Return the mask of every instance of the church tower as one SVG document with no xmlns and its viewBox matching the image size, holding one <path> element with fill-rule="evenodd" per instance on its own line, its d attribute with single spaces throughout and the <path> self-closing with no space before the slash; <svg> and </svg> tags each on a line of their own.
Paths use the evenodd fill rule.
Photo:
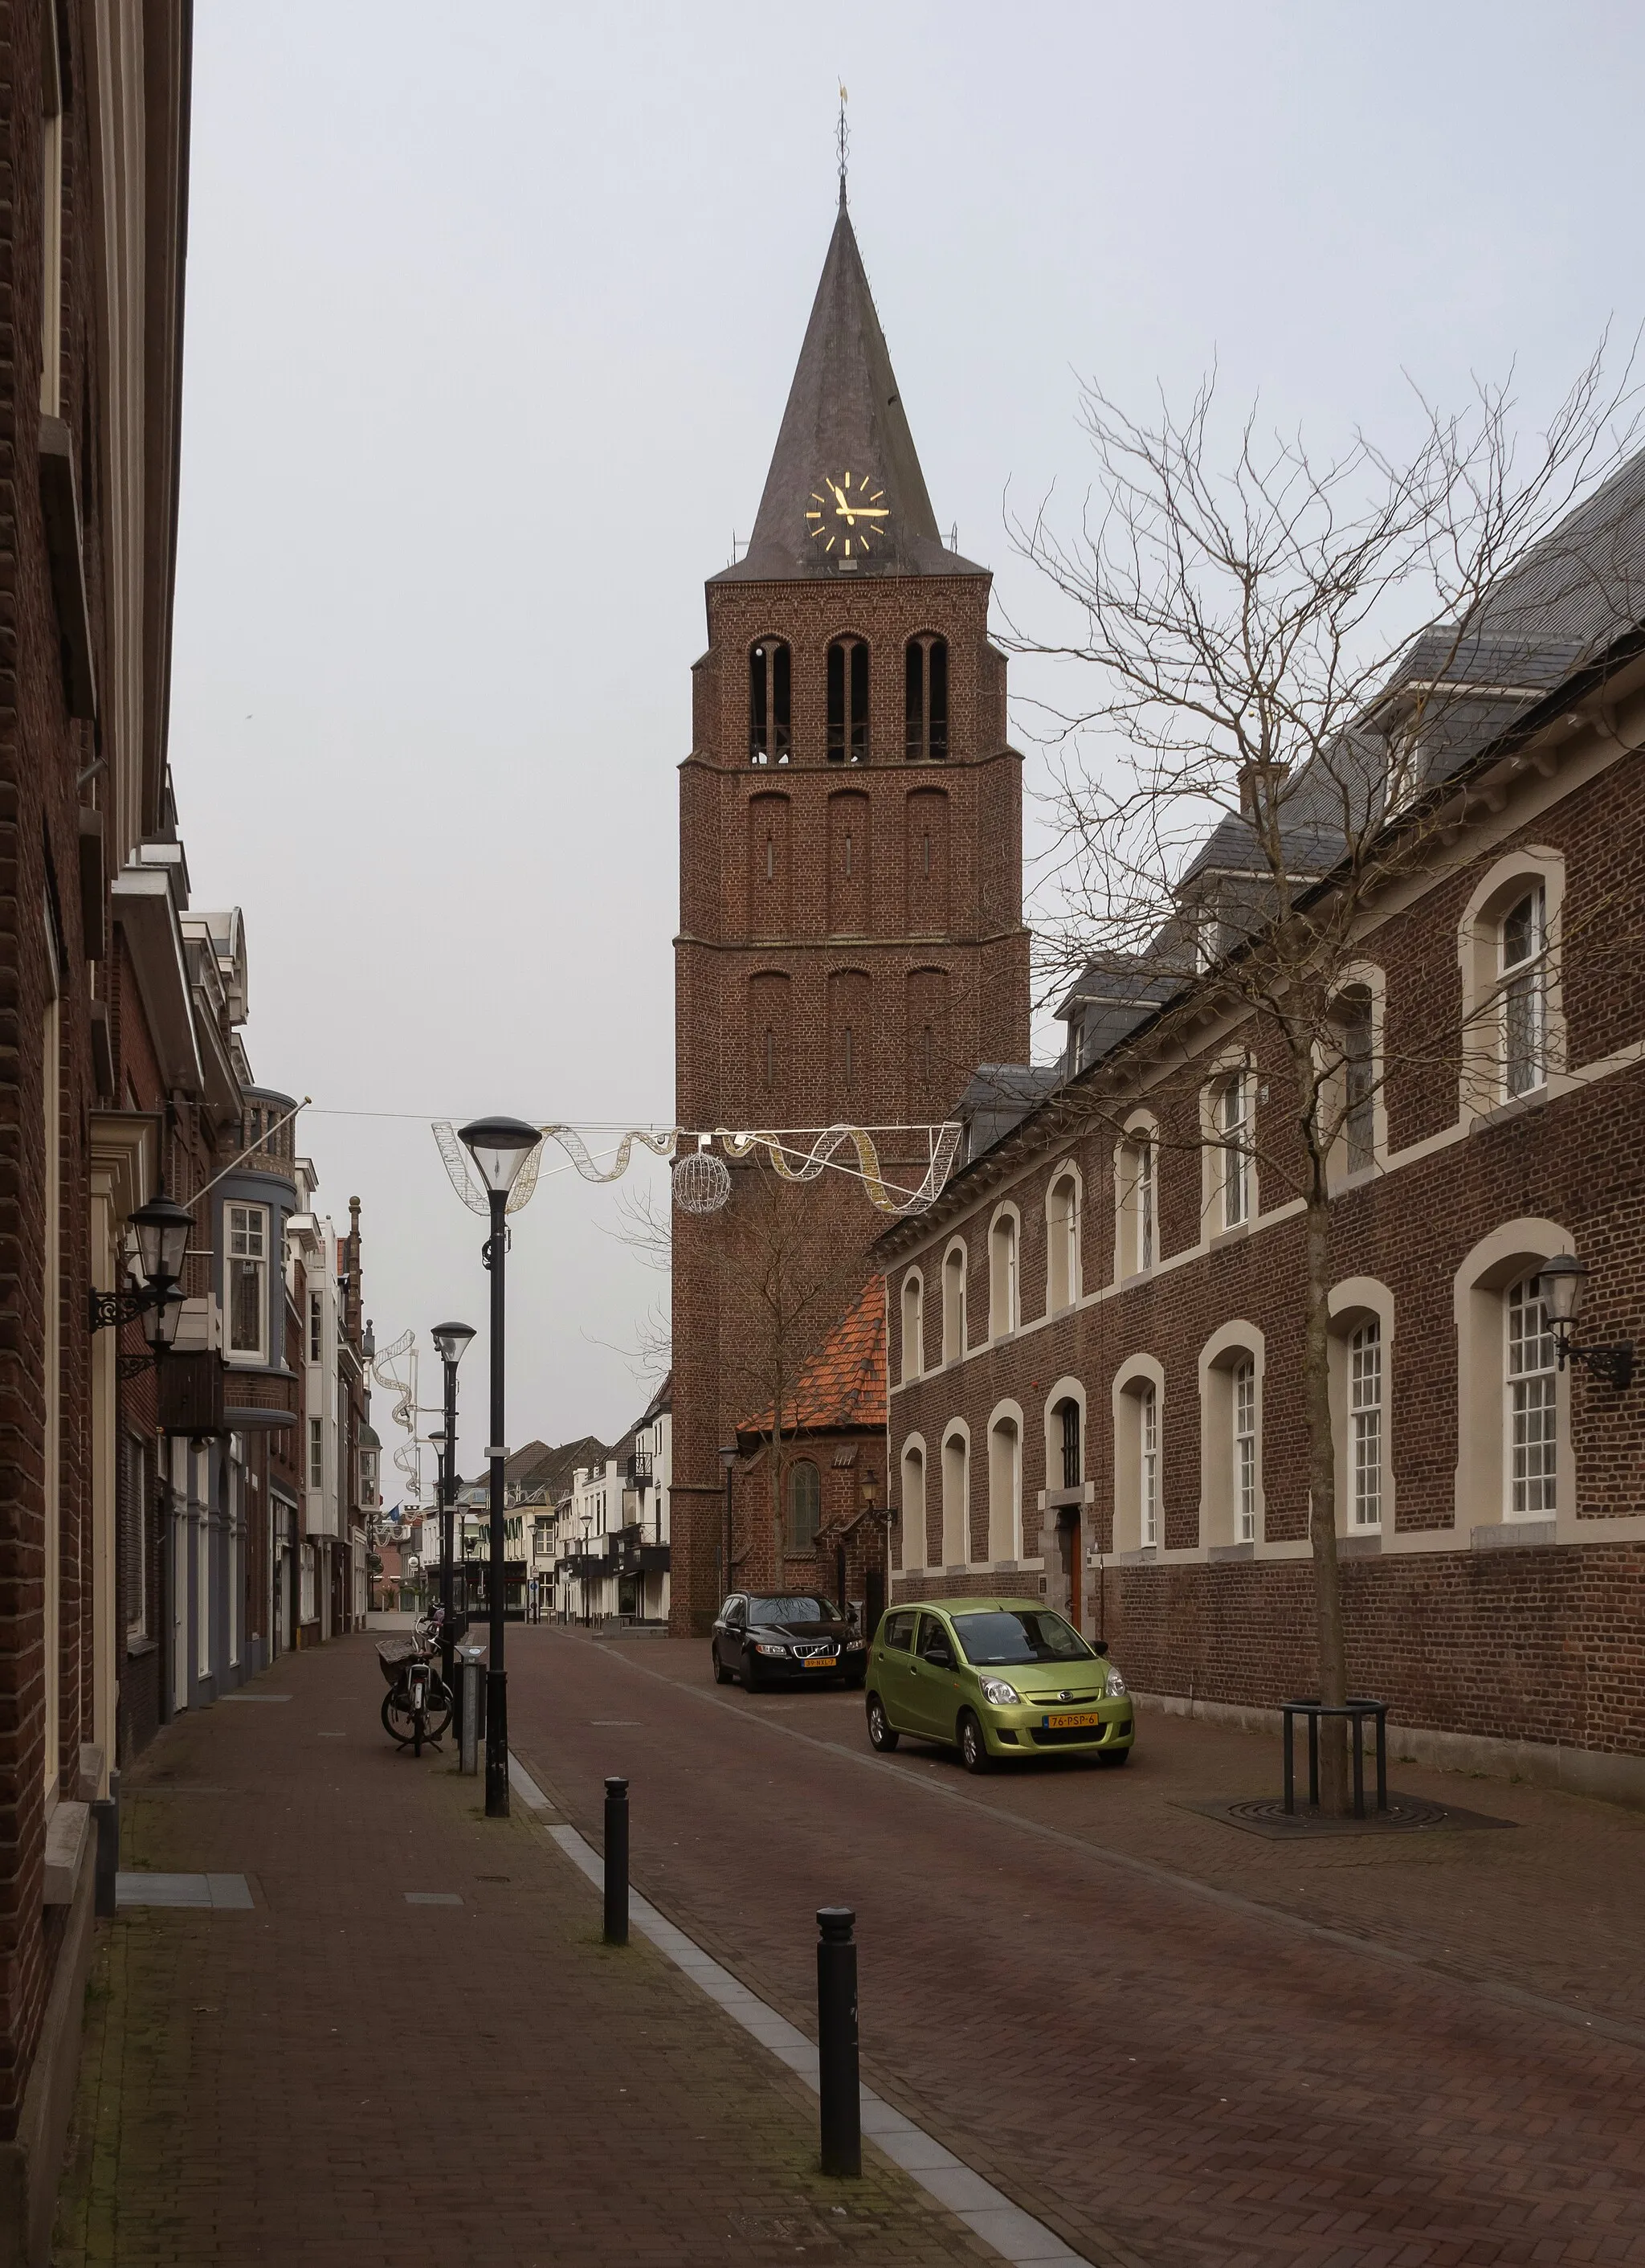
<svg viewBox="0 0 1645 2268">
<path fill-rule="evenodd" d="M 839 212 L 746 555 L 706 583 L 709 648 L 694 669 L 692 751 L 680 767 L 680 928 L 676 942 L 677 1124 L 688 1129 L 923 1126 L 946 1117 L 979 1064 L 1028 1060 L 1028 940 L 1021 909 L 1021 758 L 1007 745 L 1005 659 L 988 637 L 990 574 L 944 545 L 848 212 L 842 181 Z M 720 1214 L 674 1217 L 672 1594 L 675 1630 L 702 1632 L 725 1588 L 782 1583 L 782 1547 L 757 1521 L 737 1537 L 728 1578 L 721 1448 L 760 1412 L 758 1298 L 729 1262 L 750 1189 L 734 1168 L 732 1200 Z M 869 1270 L 867 1248 L 885 1222 L 854 1181 L 832 1172 L 789 1195 L 794 1231 Z M 918 1182 L 927 1149 L 881 1142 L 897 1181 Z M 786 1580 L 813 1584 L 815 1562 L 808 1551 Z"/>
</svg>

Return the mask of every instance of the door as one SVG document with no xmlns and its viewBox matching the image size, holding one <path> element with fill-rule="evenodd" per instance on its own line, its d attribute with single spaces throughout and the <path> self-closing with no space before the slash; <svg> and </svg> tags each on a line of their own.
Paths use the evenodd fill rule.
<svg viewBox="0 0 1645 2268">
<path fill-rule="evenodd" d="M 958 1707 L 958 1695 L 952 1638 L 945 1624 L 932 1613 L 922 1613 L 910 1672 L 909 1728 L 932 1738 L 953 1742 Z"/>
<path fill-rule="evenodd" d="M 746 1602 L 739 1596 L 729 1599 L 723 1609 L 717 1643 L 721 1665 L 729 1672 L 739 1675 L 744 1669 L 746 1631 Z"/>
<path fill-rule="evenodd" d="M 1080 1513 L 1076 1507 L 1062 1507 L 1058 1513 L 1058 1539 L 1063 1571 L 1068 1585 L 1067 1617 L 1076 1630 L 1083 1631 L 1082 1549 Z"/>
<path fill-rule="evenodd" d="M 913 1649 L 917 1616 L 914 1609 L 903 1609 L 886 1616 L 882 1626 L 880 1655 L 875 1674 L 875 1682 L 888 1719 L 897 1729 L 913 1729 L 910 1714 Z"/>
</svg>

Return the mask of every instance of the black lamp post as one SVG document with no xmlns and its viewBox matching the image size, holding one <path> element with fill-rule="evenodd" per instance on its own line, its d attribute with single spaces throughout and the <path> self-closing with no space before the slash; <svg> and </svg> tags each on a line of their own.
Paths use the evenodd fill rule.
<svg viewBox="0 0 1645 2268">
<path fill-rule="evenodd" d="M 737 1445 L 734 1441 L 720 1447 L 718 1454 L 723 1467 L 725 1491 L 724 1514 L 724 1565 L 722 1599 L 731 1592 L 733 1580 L 732 1562 L 733 1506 L 732 1476 L 738 1452 Z"/>
<path fill-rule="evenodd" d="M 491 1231 L 481 1256 L 490 1272 L 490 1440 L 486 1451 L 489 1469 L 490 1548 L 488 1587 L 489 1646 L 487 1675 L 486 1816 L 506 1817 L 510 1810 L 504 1652 L 505 1549 L 504 1545 L 505 1374 L 504 1368 L 506 1211 L 510 1191 L 542 1138 L 538 1128 L 514 1118 L 496 1117 L 476 1121 L 459 1130 L 459 1138 L 471 1154 L 488 1197 Z"/>
<path fill-rule="evenodd" d="M 448 1691 L 455 1691 L 453 1678 L 454 1631 L 453 1550 L 454 1511 L 457 1490 L 456 1432 L 456 1380 L 458 1365 L 476 1332 L 465 1323 L 447 1322 L 432 1329 L 431 1336 L 443 1365 L 444 1391 L 440 1503 L 442 1635 L 441 1639 L 442 1675 Z"/>
<path fill-rule="evenodd" d="M 1569 1360 L 1580 1361 L 1595 1376 L 1605 1380 L 1620 1392 L 1632 1383 L 1635 1352 L 1632 1343 L 1583 1346 L 1577 1344 L 1572 1335 L 1582 1304 L 1590 1270 L 1574 1255 L 1559 1255 L 1543 1263 L 1539 1270 L 1547 1315 L 1554 1335 L 1558 1365 L 1562 1370 Z"/>
</svg>

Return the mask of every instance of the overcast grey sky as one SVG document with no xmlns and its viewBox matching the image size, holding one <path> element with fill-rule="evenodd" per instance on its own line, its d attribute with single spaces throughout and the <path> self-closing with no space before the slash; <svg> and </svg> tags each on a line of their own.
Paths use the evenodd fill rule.
<svg viewBox="0 0 1645 2268">
<path fill-rule="evenodd" d="M 833 219 L 835 79 L 850 87 L 852 210 L 936 511 L 1029 620 L 1043 601 L 1009 562 L 1002 498 L 1083 490 L 1076 374 L 1133 406 L 1190 387 L 1207 367 L 1327 443 L 1357 423 L 1396 438 L 1410 416 L 1404 370 L 1446 401 L 1515 363 L 1539 406 L 1612 319 L 1630 336 L 1639 322 L 1645 14 L 1625 5 L 1423 4 L 934 5 L 433 5 L 423 0 L 206 0 L 197 12 L 182 515 L 172 750 L 196 902 L 246 908 L 257 1076 L 316 1099 L 304 1132 L 331 1211 L 363 1197 L 368 1307 L 382 1342 L 452 1314 L 484 1322 L 480 1224 L 452 1196 L 426 1121 L 493 1108 L 587 1122 L 670 1119 L 678 762 L 688 749 L 688 671 L 704 640 L 701 583 L 749 529 Z M 514 1224 L 510 1440 L 616 1432 L 646 1395 L 617 1353 L 662 1287 L 619 1242 L 614 1192 L 552 1175 Z M 483 1447 L 484 1338 L 466 1366 L 465 1469 Z"/>
</svg>

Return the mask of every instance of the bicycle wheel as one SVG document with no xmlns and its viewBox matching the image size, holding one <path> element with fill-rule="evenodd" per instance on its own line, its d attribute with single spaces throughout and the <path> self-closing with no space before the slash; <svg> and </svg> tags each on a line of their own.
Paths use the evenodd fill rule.
<svg viewBox="0 0 1645 2268">
<path fill-rule="evenodd" d="M 381 1716 L 385 1730 L 400 1746 L 410 1745 L 415 1737 L 415 1727 L 414 1714 L 399 1688 L 395 1686 L 386 1693 L 382 1705 Z"/>
</svg>

